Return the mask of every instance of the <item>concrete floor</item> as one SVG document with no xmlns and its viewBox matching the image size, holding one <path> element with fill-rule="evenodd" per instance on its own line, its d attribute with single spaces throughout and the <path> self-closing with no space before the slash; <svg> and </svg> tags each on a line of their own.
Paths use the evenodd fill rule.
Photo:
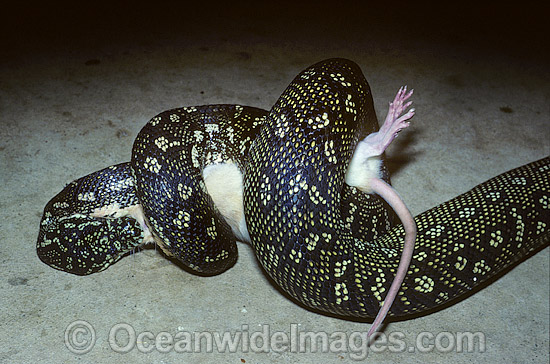
<svg viewBox="0 0 550 364">
<path fill-rule="evenodd" d="M 234 352 L 209 351 L 207 345 L 182 353 L 171 347 L 144 353 L 151 338 L 121 354 L 131 325 L 136 335 L 149 331 L 161 341 L 166 337 L 195 332 L 241 332 L 246 336 L 266 328 L 290 336 L 295 331 L 338 333 L 366 332 L 370 325 L 327 317 L 304 310 L 282 296 L 264 277 L 249 246 L 240 243 L 238 264 L 220 276 L 205 278 L 187 274 L 152 249 L 130 256 L 103 272 L 82 278 L 52 269 L 39 261 L 34 250 L 43 206 L 71 180 L 113 164 L 130 160 L 131 145 L 140 128 L 154 115 L 172 107 L 213 103 L 236 103 L 269 108 L 298 71 L 320 60 L 334 56 L 350 58 L 360 65 L 371 85 L 379 118 L 384 118 L 388 102 L 403 83 L 415 88 L 414 101 L 417 112 L 412 127 L 400 136 L 388 153 L 394 184 L 416 215 L 500 173 L 550 154 L 550 75 L 544 38 L 538 31 L 538 10 L 477 6 L 473 12 L 461 5 L 449 10 L 420 7 L 346 7 L 331 9 L 324 3 L 316 10 L 283 2 L 283 9 L 255 9 L 208 6 L 191 8 L 132 8 L 84 5 L 73 8 L 17 8 L 3 24 L 0 69 L 0 277 L 0 332 L 4 332 L 0 354 L 0 363 L 345 363 L 356 357 L 350 352 L 287 349 L 262 352 L 244 344 Z M 549 363 L 549 251 L 548 247 L 482 291 L 442 311 L 417 319 L 391 323 L 383 329 L 387 342 L 379 341 L 368 350 L 368 361 L 380 363 Z M 473 352 L 460 352 L 452 342 L 460 332 L 483 333 L 485 348 L 475 345 Z M 81 319 L 95 330 L 95 343 L 88 353 L 76 354 L 65 343 L 66 328 L 72 328 L 72 343 L 83 349 L 92 337 L 77 328 Z M 117 332 L 115 345 L 109 342 L 109 332 Z"/>
</svg>

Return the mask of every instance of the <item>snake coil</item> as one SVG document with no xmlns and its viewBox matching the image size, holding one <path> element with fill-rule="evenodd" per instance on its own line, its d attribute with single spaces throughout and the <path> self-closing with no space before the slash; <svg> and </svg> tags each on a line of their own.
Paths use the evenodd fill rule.
<svg viewBox="0 0 550 364">
<path fill-rule="evenodd" d="M 358 66 L 349 60 L 330 59 L 307 68 L 295 78 L 270 111 L 236 105 L 210 105 L 169 110 L 153 118 L 140 132 L 134 144 L 131 162 L 112 166 L 72 182 L 45 206 L 36 249 L 40 259 L 54 268 L 80 275 L 101 271 L 144 242 L 155 241 L 167 253 L 198 274 L 217 274 L 231 267 L 237 259 L 235 231 L 220 212 L 209 191 L 203 172 L 209 166 L 229 166 L 243 175 L 242 194 L 246 224 L 252 245 L 262 266 L 275 283 L 293 299 L 313 310 L 348 317 L 373 318 L 378 311 L 398 266 L 404 238 L 403 226 L 394 222 L 393 212 L 378 195 L 364 193 L 344 183 L 346 170 L 358 142 L 378 129 L 370 88 Z M 415 217 L 418 233 L 412 262 L 390 313 L 394 317 L 423 313 L 455 300 L 549 244 L 550 236 L 550 156 L 498 176 L 453 199 Z M 384 162 L 380 165 L 382 180 L 390 181 Z"/>
</svg>

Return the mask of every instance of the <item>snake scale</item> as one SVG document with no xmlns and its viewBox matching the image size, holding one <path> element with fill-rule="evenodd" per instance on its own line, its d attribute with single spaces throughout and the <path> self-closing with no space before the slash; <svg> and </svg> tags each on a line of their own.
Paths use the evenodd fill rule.
<svg viewBox="0 0 550 364">
<path fill-rule="evenodd" d="M 197 274 L 209 275 L 221 273 L 232 266 L 237 258 L 236 240 L 250 240 L 261 266 L 279 287 L 296 301 L 313 310 L 345 317 L 373 318 L 379 310 L 396 272 L 405 235 L 403 225 L 396 223 L 394 212 L 376 193 L 365 193 L 345 183 L 345 175 L 358 142 L 379 128 L 369 86 L 359 67 L 348 59 L 329 59 L 307 68 L 294 79 L 270 111 L 238 105 L 210 105 L 169 110 L 156 116 L 142 129 L 134 143 L 131 162 L 109 167 L 72 182 L 46 205 L 40 226 L 36 252 L 42 261 L 57 269 L 80 275 L 101 271 L 143 243 L 154 241 L 169 255 Z M 413 256 L 404 281 L 389 314 L 394 317 L 422 314 L 460 298 L 547 245 L 550 239 L 550 156 L 492 178 L 467 192 L 415 217 L 418 232 Z M 235 207 L 244 206 L 244 219 L 232 210 L 225 211 L 213 196 L 208 179 L 220 177 L 237 196 Z M 389 174 L 382 158 L 378 160 L 379 177 L 389 183 Z M 238 184 L 230 186 L 230 175 L 237 175 Z"/>
</svg>

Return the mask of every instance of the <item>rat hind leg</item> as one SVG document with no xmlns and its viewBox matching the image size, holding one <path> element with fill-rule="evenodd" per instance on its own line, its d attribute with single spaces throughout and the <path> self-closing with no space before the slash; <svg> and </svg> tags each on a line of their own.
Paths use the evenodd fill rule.
<svg viewBox="0 0 550 364">
<path fill-rule="evenodd" d="M 412 103 L 412 101 L 406 101 L 413 95 L 413 90 L 407 91 L 407 87 L 405 86 L 400 88 L 391 104 L 390 102 L 388 113 L 384 123 L 378 132 L 371 133 L 364 139 L 358 143 L 346 173 L 345 182 L 350 186 L 354 186 L 367 193 L 373 192 L 370 183 L 371 178 L 381 178 L 380 168 L 381 162 L 379 157 L 387 148 L 395 138 L 400 131 L 409 126 L 409 121 L 414 115 L 416 111 L 412 108 L 404 114 L 403 113 Z"/>
</svg>

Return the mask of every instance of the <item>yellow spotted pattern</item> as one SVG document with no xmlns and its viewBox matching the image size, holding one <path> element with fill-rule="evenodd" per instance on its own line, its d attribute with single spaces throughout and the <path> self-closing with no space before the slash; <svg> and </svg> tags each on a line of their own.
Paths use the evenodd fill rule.
<svg viewBox="0 0 550 364">
<path fill-rule="evenodd" d="M 89 274 L 106 268 L 147 238 L 136 220 L 125 214 L 142 207 L 156 242 L 170 255 L 189 269 L 201 274 L 217 274 L 230 267 L 237 257 L 235 239 L 207 192 L 200 172 L 210 164 L 233 162 L 244 172 L 245 215 L 253 246 L 261 265 L 278 286 L 295 300 L 312 309 L 338 315 L 368 318 L 376 315 L 396 272 L 404 238 L 403 227 L 395 224 L 394 214 L 378 196 L 366 194 L 344 184 L 344 175 L 357 141 L 378 129 L 370 88 L 358 66 L 350 61 L 333 58 L 309 67 L 295 78 L 270 111 L 235 105 L 210 105 L 169 110 L 153 118 L 141 131 L 134 144 L 131 162 L 106 168 L 71 183 L 47 204 L 41 221 L 37 249 L 40 259 L 55 268 L 77 274 Z M 459 196 L 417 216 L 418 235 L 411 266 L 389 315 L 400 316 L 422 313 L 459 298 L 548 244 L 550 237 L 550 156 L 494 178 Z M 388 171 L 382 162 L 382 177 L 389 182 Z"/>
<path fill-rule="evenodd" d="M 190 269 L 200 274 L 217 274 L 232 266 L 237 258 L 236 241 L 228 224 L 219 213 L 207 191 L 202 176 L 202 171 L 206 166 L 219 163 L 234 162 L 242 168 L 246 154 L 253 137 L 262 124 L 266 114 L 264 110 L 236 105 L 208 105 L 170 110 L 157 116 L 141 130 L 133 146 L 131 167 L 135 176 L 136 184 L 136 193 L 158 243 L 164 251 Z"/>
<path fill-rule="evenodd" d="M 371 318 L 375 316 L 395 275 L 401 253 L 404 235 L 401 224 L 391 229 L 393 215 L 375 196 L 363 194 L 343 183 L 346 168 L 358 139 L 377 129 L 369 86 L 358 67 L 351 62 L 337 59 L 322 62 L 309 68 L 296 77 L 276 103 L 251 148 L 250 161 L 246 166 L 244 193 L 248 227 L 256 253 L 264 269 L 279 286 L 295 300 L 310 308 L 338 315 Z M 414 256 L 403 286 L 390 312 L 394 316 L 404 316 L 429 310 L 464 294 L 533 251 L 548 243 L 549 233 L 545 227 L 550 215 L 545 208 L 546 196 L 550 195 L 548 158 L 490 180 L 467 193 L 416 217 L 418 234 Z M 269 200 L 265 196 L 266 189 L 277 196 Z"/>
</svg>

